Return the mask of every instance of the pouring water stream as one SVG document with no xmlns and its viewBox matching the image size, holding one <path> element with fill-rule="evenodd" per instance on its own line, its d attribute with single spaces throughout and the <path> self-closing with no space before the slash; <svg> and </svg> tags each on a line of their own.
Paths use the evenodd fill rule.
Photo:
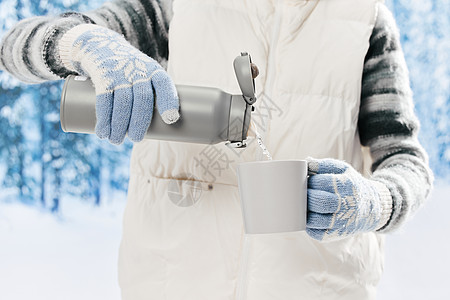
<svg viewBox="0 0 450 300">
<path fill-rule="evenodd" d="M 253 129 L 255 133 L 256 139 L 259 146 L 262 150 L 262 153 L 269 159 L 267 160 L 272 160 L 272 157 L 270 153 L 264 143 L 261 135 L 258 131 L 254 122 L 251 119 L 251 126 Z"/>
</svg>

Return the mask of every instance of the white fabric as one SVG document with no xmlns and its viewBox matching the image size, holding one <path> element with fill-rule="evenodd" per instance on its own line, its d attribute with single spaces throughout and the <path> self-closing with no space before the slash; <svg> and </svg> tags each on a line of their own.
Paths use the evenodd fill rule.
<svg viewBox="0 0 450 300">
<path fill-rule="evenodd" d="M 322 243 L 309 238 L 305 232 L 248 236 L 244 238 L 236 176 L 236 163 L 261 159 L 261 152 L 254 140 L 245 150 L 233 150 L 222 144 L 212 146 L 151 140 L 146 140 L 134 146 L 131 162 L 131 175 L 119 264 L 120 283 L 124 299 L 210 300 L 240 299 L 257 300 L 280 299 L 375 299 L 375 288 L 383 269 L 383 239 L 375 233 L 366 233 L 335 242 Z M 357 130 L 362 69 L 376 15 L 376 0 L 281 1 L 269 0 L 175 0 L 173 4 L 174 13 L 169 32 L 169 60 L 168 71 L 176 83 L 217 87 L 231 93 L 240 93 L 231 62 L 242 51 L 248 51 L 261 72 L 255 81 L 258 94 L 253 120 L 264 137 L 266 145 L 275 160 L 331 157 L 347 161 L 360 171 L 364 169 L 364 160 Z M 183 198 L 177 194 L 189 195 Z"/>
</svg>

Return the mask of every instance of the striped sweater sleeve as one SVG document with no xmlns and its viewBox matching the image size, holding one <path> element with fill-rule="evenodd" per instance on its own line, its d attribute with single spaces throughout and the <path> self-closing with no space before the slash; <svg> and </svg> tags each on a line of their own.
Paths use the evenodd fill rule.
<svg viewBox="0 0 450 300">
<path fill-rule="evenodd" d="M 116 0 L 102 4 L 101 8 L 83 13 L 73 12 L 67 12 L 57 16 L 38 16 L 25 19 L 18 23 L 4 35 L 0 44 L 0 69 L 8 72 L 20 80 L 27 83 L 40 83 L 44 81 L 64 78 L 73 72 L 65 68 L 59 56 L 58 48 L 60 39 L 69 29 L 82 24 L 95 24 L 109 28 L 123 35 L 131 44 L 159 62 L 166 67 L 168 55 L 168 30 L 172 13 L 171 0 Z"/>
<path fill-rule="evenodd" d="M 377 19 L 370 40 L 370 46 L 365 58 L 362 83 L 361 102 L 358 126 L 362 145 L 369 147 L 372 158 L 372 179 L 382 182 L 390 191 L 392 198 L 392 211 L 389 221 L 377 231 L 381 232 L 390 232 L 396 230 L 410 218 L 424 202 L 429 194 L 432 186 L 433 176 L 428 164 L 428 157 L 418 140 L 419 122 L 414 112 L 414 106 L 409 81 L 408 71 L 400 43 L 398 29 L 392 15 L 385 5 L 380 4 Z"/>
</svg>

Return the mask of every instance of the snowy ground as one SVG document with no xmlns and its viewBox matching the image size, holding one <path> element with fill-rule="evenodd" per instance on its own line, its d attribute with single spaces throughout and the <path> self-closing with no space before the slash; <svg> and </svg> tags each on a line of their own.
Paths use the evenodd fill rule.
<svg viewBox="0 0 450 300">
<path fill-rule="evenodd" d="M 379 292 L 378 299 L 396 300 L 401 299 L 425 299 L 429 300 L 438 299 L 449 299 L 450 291 L 450 183 L 441 183 L 436 185 L 431 198 L 428 202 L 410 222 L 405 225 L 403 231 L 388 236 L 386 242 L 385 272 L 379 286 Z"/>
<path fill-rule="evenodd" d="M 118 204 L 100 209 L 81 204 L 77 200 L 63 206 L 64 218 L 59 218 L 19 204 L 0 204 L 0 299 L 5 300 L 33 299 L 60 300 L 120 299 L 120 291 L 117 284 L 117 255 L 121 232 L 121 217 L 124 204 Z M 399 233 L 388 236 L 387 242 L 385 274 L 380 284 L 378 299 L 440 299 L 450 294 L 450 243 L 449 239 L 450 219 L 449 215 L 450 207 L 450 185 L 441 185 L 436 188 L 432 199 L 412 221 Z"/>
<path fill-rule="evenodd" d="M 5 300 L 79 300 L 104 299 L 113 300 L 120 299 L 120 292 L 117 282 L 117 256 L 121 233 L 121 220 L 123 205 L 110 206 L 100 209 L 75 201 L 64 206 L 65 218 L 59 218 L 47 213 L 41 212 L 29 207 L 17 204 L 0 205 L 0 299 Z"/>
</svg>

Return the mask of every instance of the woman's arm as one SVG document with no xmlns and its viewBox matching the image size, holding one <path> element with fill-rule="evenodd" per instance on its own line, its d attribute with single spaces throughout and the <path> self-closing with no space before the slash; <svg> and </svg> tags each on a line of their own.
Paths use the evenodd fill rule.
<svg viewBox="0 0 450 300">
<path fill-rule="evenodd" d="M 64 78 L 73 72 L 64 67 L 58 53 L 59 42 L 64 33 L 75 26 L 83 24 L 95 24 L 109 28 L 123 35 L 131 44 L 163 65 L 167 62 L 168 54 L 168 29 L 172 13 L 171 0 L 116 0 L 104 4 L 98 9 L 84 13 L 68 12 L 55 17 L 45 16 L 34 17 L 23 20 L 17 24 L 4 36 L 0 45 L 0 69 L 7 71 L 22 81 L 29 83 L 39 83 L 44 81 Z"/>
<path fill-rule="evenodd" d="M 362 83 L 362 91 L 359 121 L 359 132 L 362 145 L 369 147 L 373 161 L 372 168 L 373 174 L 372 179 L 382 182 L 389 190 L 393 200 L 391 216 L 387 223 L 377 231 L 381 232 L 390 232 L 401 226 L 424 202 L 430 192 L 433 179 L 432 173 L 428 166 L 428 157 L 418 140 L 419 122 L 414 112 L 414 106 L 409 81 L 408 71 L 400 43 L 399 34 L 394 18 L 385 5 L 379 5 L 378 17 L 370 41 L 370 47 L 365 59 Z"/>
</svg>

